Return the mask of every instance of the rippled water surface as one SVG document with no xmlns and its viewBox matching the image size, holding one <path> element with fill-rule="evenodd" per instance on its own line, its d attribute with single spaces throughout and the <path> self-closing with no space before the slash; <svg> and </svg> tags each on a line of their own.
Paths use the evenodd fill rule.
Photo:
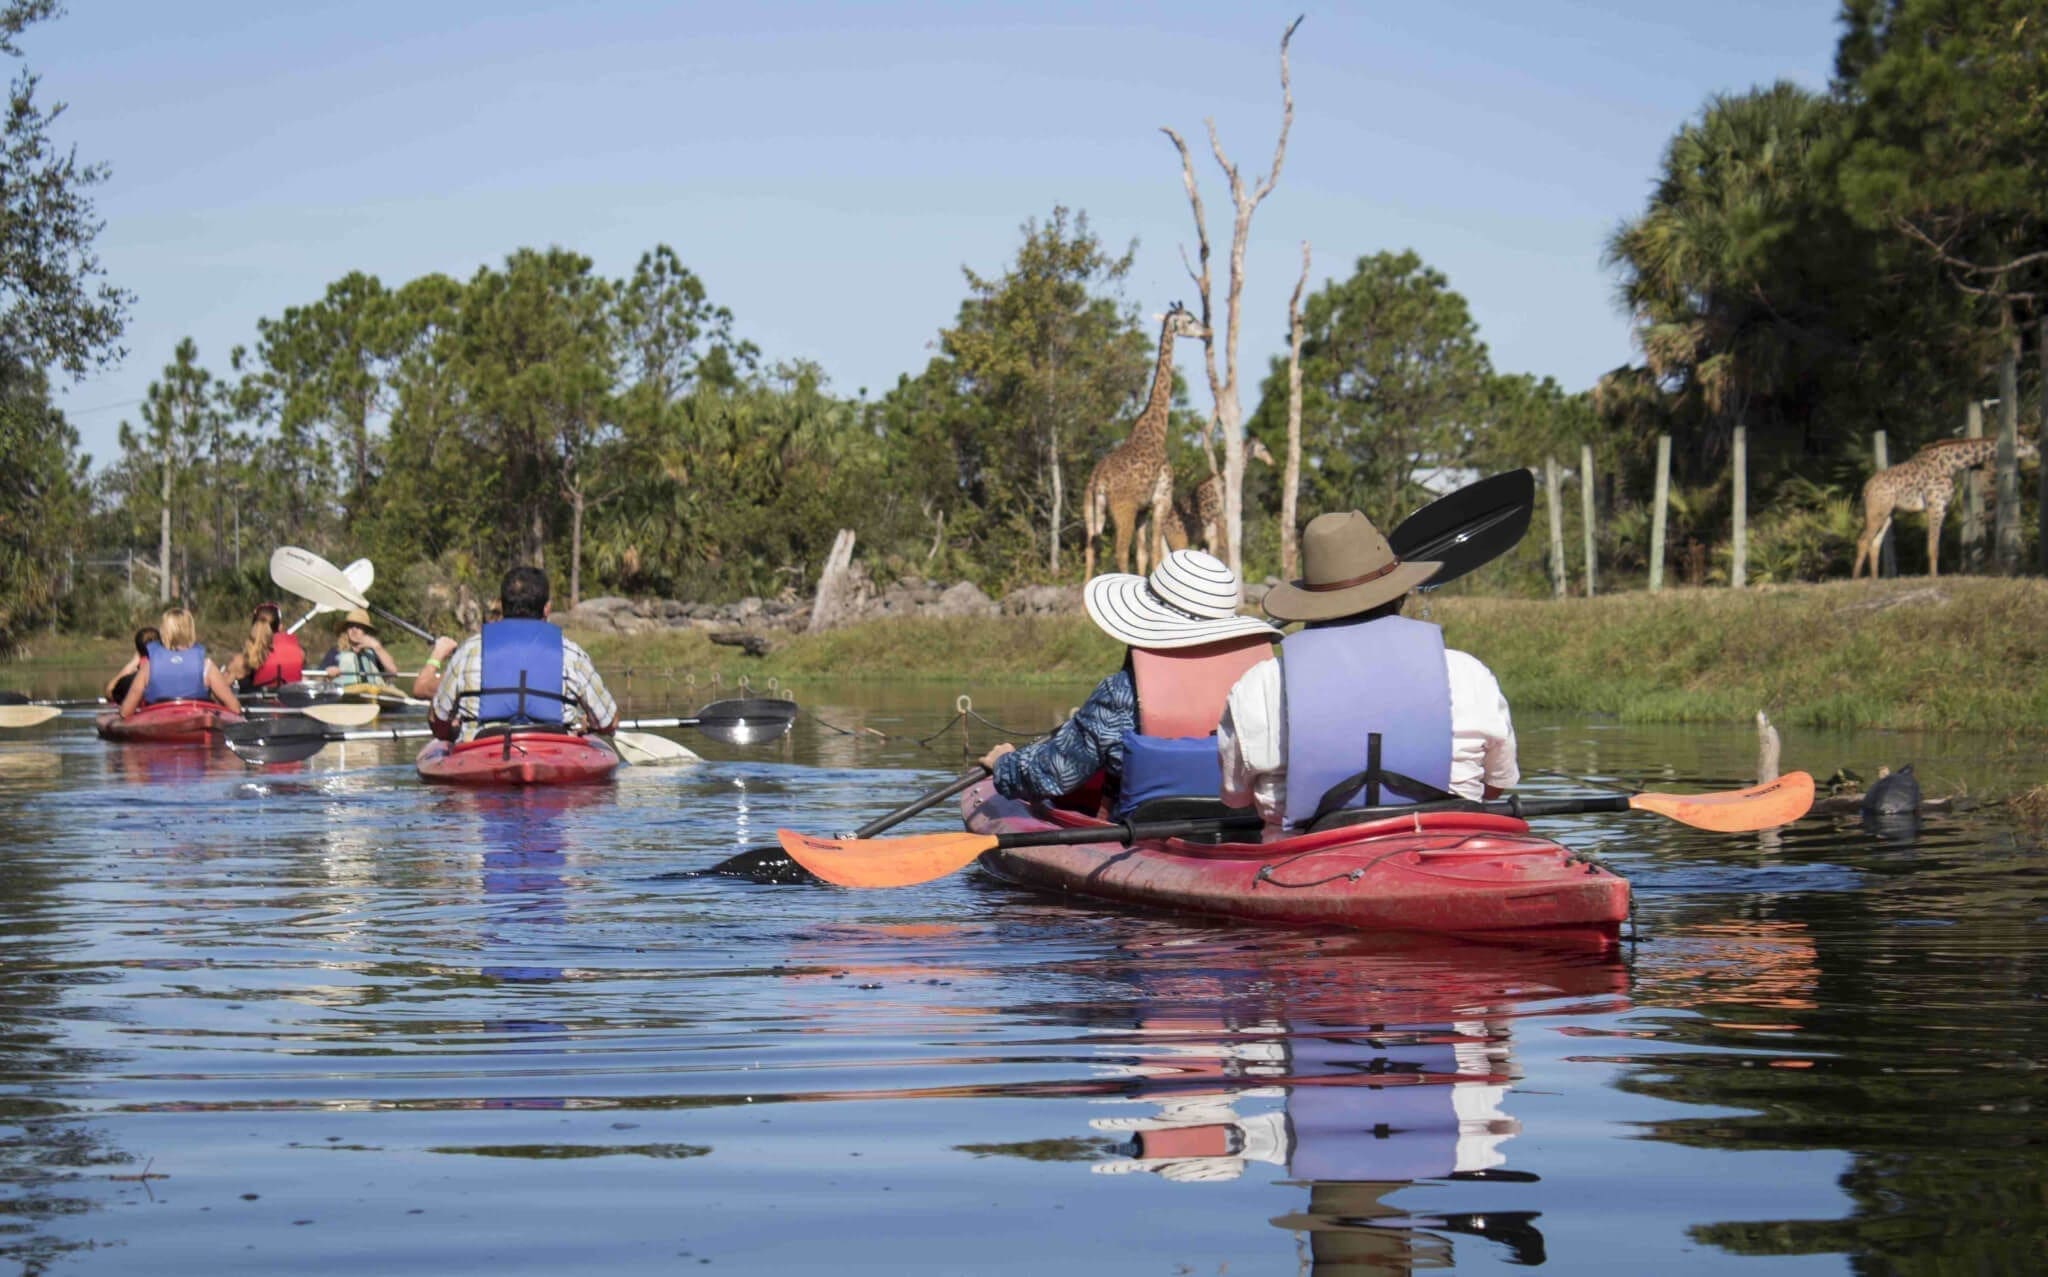
<svg viewBox="0 0 2048 1277">
<path fill-rule="evenodd" d="M 1060 901 L 964 872 L 919 888 L 860 894 L 682 875 L 790 826 L 841 831 L 941 783 L 962 764 L 960 734 L 949 689 L 804 690 L 807 715 L 789 741 L 669 769 L 628 769 L 612 788 L 548 793 L 455 792 L 418 784 L 402 744 L 332 748 L 304 766 L 258 772 L 205 749 L 104 747 L 79 717 L 0 737 L 0 1257 L 32 1273 L 803 1272 L 1368 1274 L 1545 1266 L 1562 1272 L 2039 1272 L 2048 1246 L 2043 1193 L 2045 856 L 1999 807 L 1930 818 L 1916 830 L 1864 830 L 1851 818 L 1815 818 L 1779 835 L 1715 837 L 1642 816 L 1545 820 L 1542 830 L 1601 856 L 1635 883 L 1640 941 L 1612 953 L 1239 927 Z M 1521 753 L 1534 790 L 1572 792 L 1577 777 L 1672 789 L 1746 784 L 1754 744 L 1741 729 L 1648 729 L 1523 716 Z M 2048 777 L 2030 748 L 2002 741 L 1790 733 L 1786 763 L 1817 772 L 1914 761 L 1930 792 L 2006 793 Z M 987 696 L 990 719 L 1042 728 L 1086 689 Z M 906 829 L 948 828 L 944 807 Z"/>
</svg>

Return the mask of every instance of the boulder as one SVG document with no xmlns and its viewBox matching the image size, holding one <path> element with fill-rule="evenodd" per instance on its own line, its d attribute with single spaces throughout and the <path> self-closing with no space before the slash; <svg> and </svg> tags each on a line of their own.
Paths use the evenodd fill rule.
<svg viewBox="0 0 2048 1277">
<path fill-rule="evenodd" d="M 1001 603 L 1001 612 L 1006 615 L 1030 616 L 1076 615 L 1084 612 L 1082 587 L 1078 585 L 1059 586 L 1051 585 L 1037 585 L 1017 588 L 1005 596 Z"/>
<path fill-rule="evenodd" d="M 926 614 L 943 617 L 983 617 L 999 615 L 999 608 L 979 587 L 970 582 L 962 581 L 946 589 L 923 610 Z"/>
</svg>

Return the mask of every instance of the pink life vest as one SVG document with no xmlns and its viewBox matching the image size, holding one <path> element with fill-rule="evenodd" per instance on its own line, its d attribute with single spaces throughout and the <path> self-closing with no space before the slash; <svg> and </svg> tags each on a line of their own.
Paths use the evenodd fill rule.
<svg viewBox="0 0 2048 1277">
<path fill-rule="evenodd" d="M 1230 690 L 1246 670 L 1271 656 L 1270 639 L 1256 634 L 1178 650 L 1131 649 L 1132 667 L 1137 703 L 1139 731 L 1123 733 L 1121 786 L 1113 814 L 1125 817 L 1146 801 L 1169 798 L 1217 798 L 1221 782 L 1215 736 Z"/>
</svg>

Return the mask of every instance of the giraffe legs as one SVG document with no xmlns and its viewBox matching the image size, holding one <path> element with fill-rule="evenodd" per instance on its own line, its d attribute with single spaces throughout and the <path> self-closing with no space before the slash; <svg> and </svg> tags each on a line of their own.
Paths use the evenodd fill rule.
<svg viewBox="0 0 2048 1277">
<path fill-rule="evenodd" d="M 1930 579 L 1938 578 L 1938 557 L 1940 534 L 1945 515 L 1946 501 L 1938 499 L 1929 499 L 1926 512 L 1928 547 L 1928 575 Z"/>
<path fill-rule="evenodd" d="M 1106 497 L 1096 476 L 1092 476 L 1084 494 L 1084 525 L 1085 535 L 1084 558 L 1084 581 L 1095 576 L 1095 541 L 1103 531 Z"/>
<path fill-rule="evenodd" d="M 1891 521 L 1891 506 L 1889 500 L 1872 491 L 1867 484 L 1863 496 L 1865 511 L 1864 529 L 1857 542 L 1857 552 L 1852 568 L 1852 581 L 1858 578 L 1867 559 L 1874 579 L 1878 574 L 1878 550 L 1881 540 Z"/>
<path fill-rule="evenodd" d="M 1152 561 L 1155 566 L 1164 559 L 1168 548 L 1168 524 L 1173 515 L 1171 506 L 1172 488 L 1170 471 L 1163 466 L 1158 473 L 1151 498 L 1149 534 L 1147 540 L 1152 552 Z M 1141 555 L 1138 571 L 1142 574 L 1148 570 Z"/>
<path fill-rule="evenodd" d="M 1131 560 L 1138 520 L 1138 506 L 1135 501 L 1127 500 L 1111 505 L 1110 514 L 1115 530 L 1115 571 L 1128 573 L 1131 569 Z"/>
</svg>

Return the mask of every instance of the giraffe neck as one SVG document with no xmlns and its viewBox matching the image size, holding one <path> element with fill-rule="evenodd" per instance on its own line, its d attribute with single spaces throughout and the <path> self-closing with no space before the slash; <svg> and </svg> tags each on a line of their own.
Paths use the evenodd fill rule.
<svg viewBox="0 0 2048 1277">
<path fill-rule="evenodd" d="M 1171 401 L 1173 374 L 1172 357 L 1176 338 L 1170 326 L 1164 326 L 1162 331 L 1154 376 L 1147 404 L 1134 424 L 1130 440 L 1150 442 L 1155 439 L 1163 445 Z"/>
<path fill-rule="evenodd" d="M 1979 466 L 1994 460 L 1997 452 L 1998 442 L 1995 437 L 1978 440 L 1971 440 L 1958 446 L 1952 446 L 1942 449 L 1938 460 L 1945 476 L 1959 470 Z"/>
</svg>

